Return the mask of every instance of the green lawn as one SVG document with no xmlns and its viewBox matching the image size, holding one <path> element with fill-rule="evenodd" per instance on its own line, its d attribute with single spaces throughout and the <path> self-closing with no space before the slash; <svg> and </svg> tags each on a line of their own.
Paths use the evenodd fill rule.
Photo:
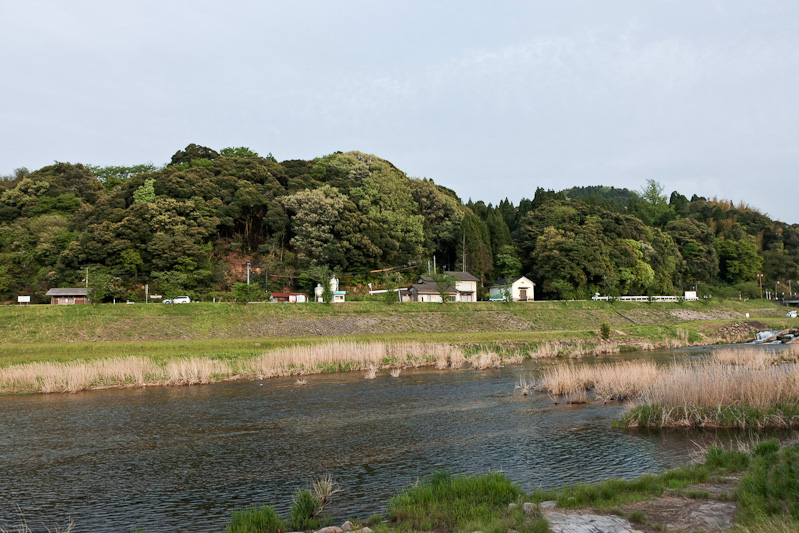
<svg viewBox="0 0 799 533">
<path fill-rule="evenodd" d="M 194 355 L 218 357 L 256 356 L 271 347 L 302 343 L 315 343 L 344 338 L 361 341 L 406 341 L 465 344 L 474 343 L 534 343 L 551 340 L 595 339 L 601 323 L 608 323 L 617 338 L 646 339 L 656 342 L 675 336 L 678 330 L 709 335 L 727 323 L 739 321 L 744 313 L 775 328 L 799 322 L 783 317 L 786 309 L 761 300 L 746 302 L 731 301 L 710 303 L 658 304 L 587 302 L 541 302 L 508 304 L 481 302 L 472 304 L 454 304 L 355 302 L 338 305 L 304 304 L 259 304 L 241 305 L 222 303 L 57 306 L 0 306 L 0 366 L 43 360 L 63 361 L 133 355 L 147 355 L 157 360 Z M 680 315 L 692 316 L 704 314 L 703 320 L 681 320 Z"/>
</svg>

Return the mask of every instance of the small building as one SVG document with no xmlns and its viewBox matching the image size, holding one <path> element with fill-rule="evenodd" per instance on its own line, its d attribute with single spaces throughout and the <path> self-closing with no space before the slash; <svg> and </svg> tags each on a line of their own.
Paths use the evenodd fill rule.
<svg viewBox="0 0 799 533">
<path fill-rule="evenodd" d="M 514 280 L 506 278 L 498 279 L 489 289 L 489 300 L 494 301 L 504 301 L 508 296 L 513 301 L 519 301 L 523 302 L 530 301 L 534 301 L 534 291 L 535 283 L 523 276 Z"/>
<path fill-rule="evenodd" d="M 49 290 L 45 295 L 51 297 L 51 304 L 58 305 L 65 305 L 86 304 L 90 303 L 88 295 L 91 289 L 87 288 L 55 288 Z"/>
<path fill-rule="evenodd" d="M 455 286 L 447 287 L 444 292 L 448 295 L 448 301 L 461 302 L 477 302 L 477 284 L 479 279 L 467 272 L 447 272 L 447 274 L 454 276 L 457 280 Z M 412 285 L 408 288 L 409 300 L 417 302 L 436 302 L 441 303 L 441 294 L 435 281 L 431 276 L 421 276 L 417 283 Z"/>
<path fill-rule="evenodd" d="M 346 294 L 348 292 L 339 290 L 339 281 L 337 277 L 333 276 L 330 280 L 330 288 L 333 294 L 332 303 L 341 303 L 345 302 Z M 316 302 L 324 303 L 323 292 L 324 294 L 324 288 L 320 283 L 314 289 Z"/>
<path fill-rule="evenodd" d="M 298 303 L 305 303 L 309 300 L 307 294 L 303 293 L 272 293 L 270 299 L 271 302 Z"/>
</svg>

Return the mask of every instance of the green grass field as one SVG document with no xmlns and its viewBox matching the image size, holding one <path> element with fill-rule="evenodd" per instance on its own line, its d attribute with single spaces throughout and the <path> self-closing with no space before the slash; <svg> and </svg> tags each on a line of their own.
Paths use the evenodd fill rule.
<svg viewBox="0 0 799 533">
<path fill-rule="evenodd" d="M 678 328 L 709 337 L 727 324 L 741 321 L 744 313 L 774 328 L 787 326 L 799 321 L 785 318 L 785 308 L 763 301 L 755 300 L 746 302 L 732 301 L 704 303 L 660 304 L 585 302 L 544 302 L 505 304 L 496 303 L 452 304 L 355 302 L 331 306 L 316 304 L 261 304 L 197 303 L 177 305 L 152 304 L 148 305 L 0 306 L 0 366 L 36 361 L 64 361 L 137 355 L 149 356 L 157 361 L 186 356 L 237 357 L 258 355 L 271 347 L 345 339 L 363 341 L 406 341 L 461 344 L 526 343 L 571 339 L 595 339 L 601 323 L 606 323 L 613 329 L 615 337 L 649 339 L 656 342 L 674 335 Z"/>
</svg>

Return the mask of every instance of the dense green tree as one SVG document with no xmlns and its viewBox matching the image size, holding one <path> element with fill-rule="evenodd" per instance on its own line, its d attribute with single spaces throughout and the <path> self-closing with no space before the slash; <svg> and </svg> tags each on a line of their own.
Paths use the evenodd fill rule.
<svg viewBox="0 0 799 533">
<path fill-rule="evenodd" d="M 156 196 L 154 187 L 155 179 L 147 179 L 144 184 L 137 189 L 134 193 L 134 203 L 154 202 Z"/>
<path fill-rule="evenodd" d="M 709 282 L 719 274 L 719 260 L 715 245 L 715 236 L 707 225 L 689 218 L 684 218 L 669 222 L 666 227 L 666 231 L 672 238 L 678 247 L 681 255 L 685 262 L 683 276 L 690 286 L 695 282 Z"/>
<path fill-rule="evenodd" d="M 436 291 L 438 292 L 442 304 L 447 302 L 450 297 L 450 291 L 455 288 L 458 280 L 456 276 L 445 271 L 439 271 L 430 275 L 434 282 Z"/>
<path fill-rule="evenodd" d="M 109 192 L 122 185 L 135 176 L 152 173 L 159 169 L 151 163 L 128 166 L 99 166 L 85 165 L 91 172 L 104 186 L 107 192 Z"/>
<path fill-rule="evenodd" d="M 283 205 L 292 214 L 291 221 L 291 230 L 293 235 L 291 242 L 301 259 L 311 263 L 326 262 L 328 257 L 328 247 L 333 244 L 333 231 L 341 216 L 342 211 L 346 202 L 346 197 L 335 188 L 328 185 L 313 190 L 307 189 L 283 198 Z"/>
<path fill-rule="evenodd" d="M 278 161 L 270 155 L 262 157 L 245 147 L 226 147 L 219 152 L 192 144 L 177 153 L 169 165 L 93 166 L 57 162 L 31 173 L 24 168 L 0 179 L 0 300 L 9 301 L 17 294 L 30 294 L 40 302 L 48 287 L 79 283 L 87 267 L 107 281 L 104 297 L 139 295 L 145 283 L 166 295 L 201 295 L 232 288 L 234 266 L 249 261 L 268 267 L 271 280 L 287 289 L 302 285 L 310 265 L 328 265 L 341 273 L 424 263 L 433 253 L 440 263 L 459 270 L 466 258 L 466 269 L 486 281 L 525 274 L 535 281 L 545 297 L 587 297 L 596 292 L 615 294 L 671 294 L 696 282 L 750 287 L 759 271 L 775 281 L 796 279 L 799 274 L 799 226 L 775 221 L 746 204 L 672 193 L 667 203 L 661 185 L 650 179 L 640 193 L 606 186 L 578 187 L 559 192 L 538 188 L 533 200 L 522 198 L 516 206 L 506 198 L 494 206 L 478 199 L 464 204 L 455 192 L 426 179 L 411 179 L 389 162 L 364 152 L 338 152 L 309 161 Z"/>
<path fill-rule="evenodd" d="M 457 249 L 457 258 L 455 268 L 460 269 L 465 267 L 465 271 L 470 273 L 479 279 L 485 282 L 493 266 L 493 257 L 491 252 L 489 231 L 486 223 L 475 214 L 467 213 L 463 218 L 461 228 L 462 239 Z"/>
<path fill-rule="evenodd" d="M 720 271 L 722 278 L 731 283 L 737 283 L 755 280 L 757 275 L 762 271 L 763 259 L 758 253 L 756 242 L 753 237 L 747 236 L 740 240 L 719 240 L 716 245 L 720 262 Z"/>
<path fill-rule="evenodd" d="M 234 158 L 257 158 L 258 154 L 247 147 L 227 147 L 220 150 L 219 155 L 223 157 Z"/>
<path fill-rule="evenodd" d="M 446 189 L 437 185 L 430 180 L 411 179 L 409 183 L 413 198 L 423 219 L 424 233 L 428 249 L 445 256 L 454 253 L 465 211 L 458 197 Z"/>
<path fill-rule="evenodd" d="M 183 150 L 179 150 L 172 156 L 170 165 L 191 164 L 195 161 L 207 160 L 212 161 L 219 157 L 219 153 L 212 149 L 191 143 Z"/>
</svg>

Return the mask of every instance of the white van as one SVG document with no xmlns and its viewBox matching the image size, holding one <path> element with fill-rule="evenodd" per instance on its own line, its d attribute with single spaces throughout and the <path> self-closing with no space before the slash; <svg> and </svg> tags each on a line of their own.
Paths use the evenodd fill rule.
<svg viewBox="0 0 799 533">
<path fill-rule="evenodd" d="M 175 304 L 182 303 L 191 303 L 191 300 L 189 296 L 178 296 L 174 298 L 173 298 L 171 302 L 171 303 Z"/>
</svg>

